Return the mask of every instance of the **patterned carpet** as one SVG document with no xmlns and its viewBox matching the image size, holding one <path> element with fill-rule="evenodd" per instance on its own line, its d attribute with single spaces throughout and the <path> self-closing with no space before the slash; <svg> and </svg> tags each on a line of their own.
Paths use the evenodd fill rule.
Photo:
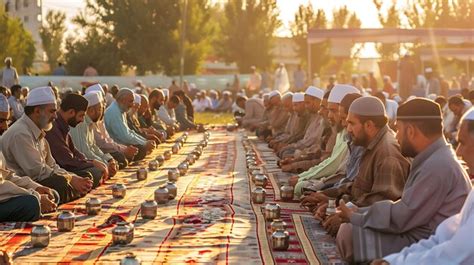
<svg viewBox="0 0 474 265">
<path fill-rule="evenodd" d="M 132 252 L 142 260 L 143 264 L 191 264 L 195 263 L 216 264 L 334 264 L 340 263 L 336 256 L 333 239 L 325 235 L 315 220 L 299 207 L 298 203 L 279 202 L 278 186 L 284 176 L 277 171 L 275 157 L 265 150 L 255 141 L 261 162 L 268 172 L 272 180 L 267 187 L 267 202 L 276 201 L 282 206 L 282 219 L 289 224 L 288 229 L 290 236 L 290 248 L 286 251 L 273 251 L 270 246 L 269 222 L 265 221 L 259 205 L 251 203 L 250 194 L 253 184 L 249 179 L 245 165 L 245 151 L 242 144 L 242 136 L 246 132 L 228 132 L 224 130 L 211 131 L 211 139 L 200 160 L 190 167 L 188 174 L 178 179 L 178 197 L 164 205 L 159 205 L 157 218 L 153 220 L 143 220 L 139 214 L 140 204 L 145 200 L 153 197 L 153 192 L 167 181 L 167 168 L 176 167 L 199 142 L 203 138 L 202 134 L 190 134 L 187 142 L 182 150 L 157 171 L 151 171 L 145 181 L 136 181 L 135 170 L 141 166 L 146 166 L 147 160 L 122 172 L 84 198 L 60 207 L 74 211 L 77 217 L 75 229 L 71 232 L 61 233 L 57 231 L 55 213 L 38 222 L 50 226 L 52 233 L 52 238 L 48 248 L 33 248 L 30 244 L 31 223 L 0 223 L 0 246 L 10 252 L 16 264 L 47 264 L 64 263 L 115 264 L 125 256 L 127 252 Z M 115 225 L 106 221 L 112 216 L 120 216 L 135 225 L 135 236 L 131 244 L 124 246 L 113 246 L 111 232 Z M 90 197 L 99 197 L 103 202 L 101 214 L 95 216 L 86 216 L 84 202 Z M 111 186 L 117 182 L 124 183 L 127 187 L 127 196 L 122 199 L 113 199 L 111 195 Z M 148 159 L 152 158 L 170 148 L 174 141 L 162 145 Z"/>
</svg>

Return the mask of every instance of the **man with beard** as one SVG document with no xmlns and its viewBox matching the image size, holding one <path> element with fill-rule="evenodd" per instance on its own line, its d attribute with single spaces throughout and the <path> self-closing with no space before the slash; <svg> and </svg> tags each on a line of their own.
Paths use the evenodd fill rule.
<svg viewBox="0 0 474 265">
<path fill-rule="evenodd" d="M 287 119 L 283 120 L 282 118 L 281 121 L 277 115 L 277 112 L 273 113 L 272 114 L 270 119 L 272 124 L 278 124 L 282 123 L 282 124 L 279 130 L 277 126 L 270 125 L 272 126 L 272 136 L 267 139 L 269 143 L 269 147 L 271 147 L 279 141 L 287 137 L 294 131 L 297 120 L 297 114 L 294 112 L 293 107 L 292 99 L 294 94 L 292 92 L 288 92 L 283 95 L 282 100 L 283 111 L 287 112 Z"/>
<path fill-rule="evenodd" d="M 39 184 L 27 177 L 20 177 L 9 171 L 6 167 L 3 156 L 0 151 L 0 222 L 29 222 L 38 220 L 41 214 L 54 211 L 56 207 L 52 190 Z M 8 128 L 8 122 L 10 114 L 9 104 L 5 96 L 0 95 L 0 134 L 3 134 Z"/>
<path fill-rule="evenodd" d="M 362 97 L 354 101 L 349 108 L 349 113 L 347 119 L 347 130 L 355 146 L 361 146 L 365 149 L 358 166 L 358 173 L 355 178 L 342 185 L 314 194 L 313 199 L 317 201 L 320 206 L 316 214 L 318 219 L 325 219 L 327 203 L 330 197 L 336 199 L 344 196 L 345 200 L 352 201 L 356 206 L 361 207 L 369 206 L 378 201 L 385 200 L 398 200 L 401 196 L 409 170 L 410 164 L 408 160 L 401 155 L 399 146 L 396 140 L 394 132 L 388 128 L 387 123 L 388 119 L 382 102 L 377 97 Z M 341 218 L 339 212 L 328 217 L 323 223 L 323 227 L 327 229 L 331 234 L 335 235 L 341 223 L 349 221 Z"/>
<path fill-rule="evenodd" d="M 83 96 L 75 94 L 68 94 L 62 101 L 57 117 L 53 123 L 52 129 L 47 132 L 45 137 L 49 144 L 51 151 L 53 157 L 61 167 L 80 176 L 93 179 L 93 188 L 99 186 L 102 180 L 109 178 L 107 165 L 98 160 L 92 160 L 88 159 L 79 151 L 75 147 L 70 134 L 69 135 L 70 128 L 74 128 L 80 123 L 82 123 L 88 106 L 88 102 Z"/>
<path fill-rule="evenodd" d="M 149 153 L 151 153 L 156 146 L 155 142 L 151 140 L 147 140 L 129 128 L 127 124 L 126 114 L 133 105 L 134 103 L 134 92 L 127 88 L 123 88 L 116 94 L 116 101 L 109 106 L 105 112 L 104 120 L 107 131 L 115 142 L 128 146 L 132 145 L 138 148 L 138 153 L 135 155 L 134 160 L 141 160 Z"/>
<path fill-rule="evenodd" d="M 52 123 L 56 118 L 56 100 L 51 87 L 40 87 L 32 90 L 28 95 L 25 110 L 25 114 L 9 129 L 4 133 L 2 141 L 2 149 L 8 168 L 14 170 L 18 176 L 26 176 L 44 186 L 54 189 L 59 193 L 60 203 L 65 203 L 71 201 L 88 192 L 92 187 L 92 180 L 80 177 L 75 174 L 69 173 L 58 165 L 51 155 L 50 147 L 45 138 L 46 132 L 52 129 Z"/>
<path fill-rule="evenodd" d="M 165 103 L 165 96 L 162 90 L 158 89 L 155 89 L 150 93 L 149 98 L 149 106 L 154 122 L 152 126 L 156 129 L 159 130 L 166 131 L 168 137 L 174 134 L 174 129 L 173 127 L 169 127 L 159 118 L 158 113 L 160 109 Z"/>
<path fill-rule="evenodd" d="M 94 139 L 96 144 L 103 153 L 108 153 L 115 159 L 119 166 L 119 169 L 123 169 L 128 165 L 128 161 L 133 161 L 136 156 L 138 149 L 132 145 L 126 146 L 115 142 L 110 136 L 105 127 L 104 118 L 104 107 L 102 104 L 102 109 L 99 117 L 94 126 L 91 127 L 94 135 Z M 98 92 L 104 99 L 105 92 L 100 84 L 94 84 L 86 89 L 86 95 L 91 93 Z M 115 85 L 111 88 L 114 89 Z"/>
<path fill-rule="evenodd" d="M 88 106 L 84 120 L 85 121 L 80 123 L 75 127 L 71 128 L 70 133 L 75 148 L 87 158 L 87 159 L 100 161 L 107 166 L 109 177 L 113 177 L 117 172 L 117 164 L 112 155 L 103 152 L 97 145 L 94 136 L 93 127 L 95 127 L 97 122 L 102 115 L 104 108 L 105 100 L 99 92 L 91 92 L 84 95 L 84 97 L 88 102 Z"/>
<path fill-rule="evenodd" d="M 270 97 L 270 104 L 272 104 L 273 108 L 272 112 L 270 113 L 269 122 L 270 127 L 271 131 L 271 136 L 266 139 L 271 139 L 284 132 L 287 124 L 290 118 L 290 114 L 292 110 L 292 99 L 293 93 L 288 92 L 280 96 Z M 280 95 L 278 91 L 278 95 Z"/>
<path fill-rule="evenodd" d="M 265 108 L 264 113 L 262 119 L 258 125 L 257 128 L 256 133 L 257 137 L 262 138 L 260 139 L 265 139 L 271 136 L 271 124 L 272 114 L 278 105 L 281 104 L 281 96 L 280 92 L 276 91 L 272 91 L 272 92 L 263 95 L 264 104 Z"/>
<path fill-rule="evenodd" d="M 303 188 L 311 185 L 311 181 L 317 180 L 322 178 L 331 176 L 340 170 L 345 170 L 345 167 L 348 156 L 348 148 L 345 140 L 345 136 L 347 133 L 341 122 L 342 121 L 339 110 L 339 105 L 348 94 L 359 94 L 359 90 L 353 86 L 347 85 L 340 85 L 338 84 L 332 89 L 328 99 L 328 108 L 329 112 L 328 117 L 331 124 L 336 127 L 337 134 L 336 138 L 336 142 L 330 157 L 329 157 L 317 165 L 298 175 L 292 176 L 289 180 L 289 184 L 295 187 L 295 196 L 301 196 Z M 348 111 L 350 104 L 346 108 Z"/>
<path fill-rule="evenodd" d="M 474 242 L 472 239 L 472 231 L 474 231 L 474 190 L 472 190 L 467 198 L 461 211 L 442 222 L 436 229 L 436 233 L 428 239 L 420 241 L 408 247 L 404 248 L 401 252 L 389 255 L 380 260 L 373 261 L 371 265 L 388 264 L 396 265 L 413 264 L 474 264 Z M 457 155 L 462 157 L 472 172 L 474 169 L 474 109 L 470 109 L 461 119 L 461 125 L 458 134 L 458 140 L 459 144 L 456 151 Z"/>
<path fill-rule="evenodd" d="M 305 93 L 295 93 L 292 99 L 293 105 L 293 109 L 297 116 L 295 124 L 294 129 L 290 135 L 282 140 L 277 142 L 272 145 L 274 149 L 277 154 L 284 148 L 290 144 L 294 143 L 298 141 L 304 137 L 306 128 L 310 117 L 305 107 Z"/>
<path fill-rule="evenodd" d="M 341 225 L 336 240 L 338 249 L 343 258 L 348 261 L 365 262 L 394 253 L 422 239 L 428 238 L 435 230 L 438 225 L 448 217 L 458 213 L 472 187 L 466 172 L 458 160 L 451 147 L 443 137 L 441 111 L 439 105 L 432 101 L 420 98 L 415 98 L 401 105 L 397 112 L 397 139 L 400 144 L 402 155 L 413 158 L 412 167 L 402 194 L 401 199 L 394 202 L 390 200 L 379 201 L 368 207 L 358 209 L 357 207 L 349 208 L 342 206 L 340 215 L 342 219 L 350 220 L 350 223 Z"/>
<path fill-rule="evenodd" d="M 320 89 L 313 86 L 311 86 L 306 89 L 304 98 L 305 108 L 308 113 L 310 117 L 308 121 L 305 129 L 305 133 L 303 138 L 294 143 L 288 145 L 280 150 L 280 157 L 284 158 L 288 157 L 293 156 L 296 150 L 300 150 L 306 147 L 314 145 L 318 141 L 322 138 L 322 134 L 324 129 L 321 125 L 322 117 L 318 114 L 324 94 L 324 91 Z"/>
<path fill-rule="evenodd" d="M 148 140 L 150 140 L 154 141 L 156 145 L 160 144 L 161 142 L 158 136 L 159 134 L 154 128 L 142 127 L 139 120 L 138 115 L 138 111 L 140 108 L 142 104 L 142 96 L 138 94 L 134 93 L 134 103 L 127 113 L 126 114 L 128 127 L 139 135 Z"/>
<path fill-rule="evenodd" d="M 330 92 L 326 92 L 323 97 L 318 114 L 321 116 L 321 123 L 319 128 L 323 130 L 320 137 L 313 145 L 307 146 L 300 150 L 296 150 L 292 156 L 280 160 L 281 171 L 297 173 L 297 171 L 303 172 L 314 166 L 330 156 L 335 143 L 336 135 L 328 120 L 327 102 Z"/>
</svg>

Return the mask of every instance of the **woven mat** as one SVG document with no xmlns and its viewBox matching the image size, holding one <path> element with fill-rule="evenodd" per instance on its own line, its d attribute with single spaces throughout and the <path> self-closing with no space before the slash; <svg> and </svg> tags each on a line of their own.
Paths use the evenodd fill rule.
<svg viewBox="0 0 474 265">
<path fill-rule="evenodd" d="M 280 196 L 279 187 L 288 181 L 289 177 L 294 174 L 282 172 L 277 165 L 278 158 L 266 143 L 254 137 L 249 137 L 253 145 L 262 166 L 270 179 L 268 186 L 266 188 L 268 199 L 278 203 L 282 206 L 282 219 L 289 225 L 288 229 L 291 237 L 289 251 L 272 252 L 273 261 L 278 264 L 293 264 L 297 263 L 304 264 L 344 264 L 337 252 L 334 238 L 327 234 L 318 221 L 313 218 L 307 211 L 300 208 L 298 201 L 290 202 L 282 202 Z"/>
<path fill-rule="evenodd" d="M 74 211 L 77 217 L 76 226 L 72 232 L 63 233 L 57 232 L 55 215 L 37 222 L 50 226 L 52 233 L 52 238 L 47 248 L 32 248 L 30 244 L 31 223 L 0 223 L 0 245 L 13 255 L 16 264 L 49 264 L 62 263 L 115 264 L 131 251 L 142 260 L 143 264 L 187 264 L 191 263 L 224 264 L 337 264 L 337 258 L 330 253 L 336 249 L 328 237 L 318 233 L 317 222 L 295 203 L 279 202 L 278 185 L 286 176 L 277 170 L 275 157 L 267 150 L 262 150 L 257 146 L 260 163 L 266 168 L 272 180 L 267 187 L 267 202 L 276 201 L 282 206 L 282 218 L 287 224 L 291 236 L 289 251 L 272 251 L 270 242 L 269 222 L 265 222 L 260 205 L 251 203 L 250 192 L 254 187 L 249 178 L 245 165 L 245 151 L 241 143 L 244 132 L 228 132 L 221 129 L 211 132 L 211 139 L 201 158 L 189 169 L 188 175 L 178 178 L 178 196 L 167 204 L 159 205 L 157 218 L 153 220 L 143 220 L 139 213 L 140 204 L 145 200 L 153 197 L 154 190 L 167 181 L 167 169 L 178 165 L 202 138 L 202 134 L 190 134 L 187 142 L 182 150 L 157 171 L 150 172 L 146 181 L 136 181 L 135 170 L 142 166 L 146 166 L 147 160 L 121 171 L 117 176 L 83 198 L 60 208 Z M 135 225 L 135 237 L 131 244 L 124 246 L 113 246 L 111 232 L 115 225 L 103 225 L 111 215 L 119 215 Z M 86 216 L 84 204 L 86 199 L 95 196 L 103 201 L 102 212 L 96 216 Z M 113 199 L 111 195 L 111 186 L 117 182 L 126 183 L 128 193 L 124 199 Z M 172 146 L 173 141 L 161 145 L 148 159 L 149 160 Z"/>
</svg>

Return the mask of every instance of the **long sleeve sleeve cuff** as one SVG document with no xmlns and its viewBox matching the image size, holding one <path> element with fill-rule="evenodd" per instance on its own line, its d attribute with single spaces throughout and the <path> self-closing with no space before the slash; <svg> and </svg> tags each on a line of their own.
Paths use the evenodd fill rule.
<svg viewBox="0 0 474 265">
<path fill-rule="evenodd" d="M 353 213 L 350 219 L 350 222 L 354 225 L 360 226 L 360 228 L 363 224 L 363 214 L 359 213 Z"/>
</svg>

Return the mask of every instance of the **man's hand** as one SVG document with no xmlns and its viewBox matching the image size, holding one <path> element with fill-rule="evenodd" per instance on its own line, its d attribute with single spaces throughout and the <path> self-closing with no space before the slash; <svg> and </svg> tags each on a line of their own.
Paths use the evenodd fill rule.
<svg viewBox="0 0 474 265">
<path fill-rule="evenodd" d="M 39 193 L 41 195 L 47 195 L 47 196 L 50 200 L 54 200 L 55 199 L 52 189 L 49 188 L 44 186 L 40 186 L 34 190 Z"/>
<path fill-rule="evenodd" d="M 93 182 L 91 179 L 87 178 L 83 178 L 76 175 L 72 175 L 72 177 L 70 183 L 72 186 L 79 194 L 84 195 L 89 191 L 92 189 Z"/>
<path fill-rule="evenodd" d="M 315 211 L 314 214 L 315 219 L 322 221 L 326 219 L 326 212 L 328 204 L 329 203 L 322 203 L 317 206 Z"/>
<path fill-rule="evenodd" d="M 346 206 L 345 201 L 341 199 L 339 202 L 339 206 L 338 208 L 340 211 L 340 217 L 344 220 L 350 220 L 351 217 L 354 212 L 357 212 L 358 208 L 356 207 L 355 206 L 350 208 Z"/>
<path fill-rule="evenodd" d="M 40 199 L 41 213 L 47 213 L 52 212 L 56 210 L 57 206 L 53 201 L 49 199 L 48 195 L 44 194 L 40 194 Z"/>
<path fill-rule="evenodd" d="M 110 178 L 116 175 L 118 168 L 118 166 L 115 160 L 114 159 L 110 159 L 112 160 L 109 160 L 108 165 L 108 170 L 109 176 Z"/>
<path fill-rule="evenodd" d="M 145 146 L 147 153 L 151 153 L 154 149 L 156 146 L 155 142 L 151 140 L 148 140 L 145 145 Z"/>
<path fill-rule="evenodd" d="M 299 176 L 297 175 L 293 175 L 295 176 L 291 176 L 289 179 L 289 185 L 294 186 L 292 187 L 296 186 L 297 182 L 298 184 Z"/>
<path fill-rule="evenodd" d="M 127 147 L 124 151 L 124 155 L 126 156 L 128 160 L 132 160 L 134 156 L 138 153 L 139 149 L 134 146 L 130 145 L 131 146 L 127 146 Z"/>
<path fill-rule="evenodd" d="M 104 181 L 108 179 L 109 177 L 108 166 L 101 162 L 97 160 L 93 160 L 93 166 L 99 169 L 103 172 L 102 179 Z"/>
<path fill-rule="evenodd" d="M 335 236 L 336 236 L 340 226 L 342 224 L 342 220 L 339 215 L 339 212 L 328 217 L 322 224 L 322 225 L 330 235 Z"/>
<path fill-rule="evenodd" d="M 328 203 L 329 199 L 330 198 L 320 192 L 315 192 L 310 195 L 306 196 L 301 202 L 302 207 L 303 206 L 312 205 L 317 205 L 321 204 Z"/>
</svg>

